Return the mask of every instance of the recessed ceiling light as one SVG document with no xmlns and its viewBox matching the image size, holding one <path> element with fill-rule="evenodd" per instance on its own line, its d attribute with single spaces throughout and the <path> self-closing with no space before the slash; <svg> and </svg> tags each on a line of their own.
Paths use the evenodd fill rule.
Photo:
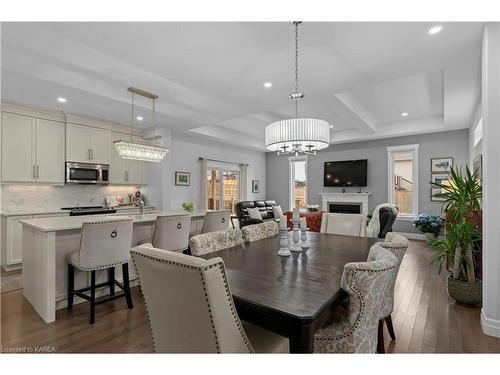
<svg viewBox="0 0 500 375">
<path fill-rule="evenodd" d="M 143 117 L 142 116 L 138 116 L 135 118 L 139 121 L 142 121 L 143 119 Z"/>
<path fill-rule="evenodd" d="M 408 116 L 408 112 L 404 112 L 400 115 L 403 117 L 407 117 Z"/>
<path fill-rule="evenodd" d="M 330 123 L 329 128 L 333 128 L 333 124 L 331 124 Z"/>
<path fill-rule="evenodd" d="M 436 26 L 432 27 L 432 28 L 428 30 L 428 33 L 432 35 L 432 34 L 436 34 L 442 31 L 442 26 Z"/>
<path fill-rule="evenodd" d="M 58 97 L 57 100 L 58 102 L 62 103 L 66 103 L 67 101 L 67 99 L 62 97 Z"/>
<path fill-rule="evenodd" d="M 264 85 L 265 88 L 271 88 L 272 87 L 272 83 L 270 82 L 265 82 Z"/>
</svg>

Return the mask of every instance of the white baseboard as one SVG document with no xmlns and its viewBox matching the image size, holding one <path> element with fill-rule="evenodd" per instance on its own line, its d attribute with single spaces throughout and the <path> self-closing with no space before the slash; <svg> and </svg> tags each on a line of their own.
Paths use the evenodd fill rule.
<svg viewBox="0 0 500 375">
<path fill-rule="evenodd" d="M 421 240 L 425 241 L 426 240 L 426 236 L 424 234 L 420 233 L 401 232 L 395 232 L 409 239 L 417 240 Z"/>
<path fill-rule="evenodd" d="M 500 320 L 493 319 L 486 317 L 484 313 L 484 309 L 481 309 L 481 318 L 480 320 L 483 331 L 486 335 L 492 336 L 495 337 L 500 338 Z"/>
</svg>

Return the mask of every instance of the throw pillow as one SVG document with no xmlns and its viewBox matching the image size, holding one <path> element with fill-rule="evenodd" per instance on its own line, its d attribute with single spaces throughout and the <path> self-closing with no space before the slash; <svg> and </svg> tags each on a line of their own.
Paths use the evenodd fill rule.
<svg viewBox="0 0 500 375">
<path fill-rule="evenodd" d="M 275 218 L 278 219 L 282 216 L 283 216 L 283 214 L 281 206 L 277 205 L 279 206 L 273 206 L 273 213 Z"/>
<path fill-rule="evenodd" d="M 248 208 L 247 211 L 250 218 L 255 219 L 262 220 L 262 217 L 260 212 L 258 208 L 257 207 L 255 208 Z"/>
</svg>

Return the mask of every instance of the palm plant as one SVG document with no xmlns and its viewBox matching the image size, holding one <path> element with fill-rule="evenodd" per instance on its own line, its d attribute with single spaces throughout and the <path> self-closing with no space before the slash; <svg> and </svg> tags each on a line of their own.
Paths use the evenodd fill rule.
<svg viewBox="0 0 500 375">
<path fill-rule="evenodd" d="M 449 184 L 431 182 L 433 187 L 441 189 L 442 193 L 437 195 L 443 199 L 442 211 L 446 219 L 444 239 L 433 242 L 432 246 L 435 251 L 435 256 L 433 261 L 439 263 L 441 272 L 443 263 L 447 261 L 453 264 L 452 278 L 464 280 L 473 284 L 476 280 L 476 272 L 477 266 L 474 260 L 474 251 L 476 242 L 480 240 L 481 236 L 480 224 L 478 218 L 481 212 L 480 201 L 482 194 L 482 189 L 475 173 L 472 173 L 466 165 L 465 174 L 458 168 L 451 168 L 449 174 Z"/>
</svg>

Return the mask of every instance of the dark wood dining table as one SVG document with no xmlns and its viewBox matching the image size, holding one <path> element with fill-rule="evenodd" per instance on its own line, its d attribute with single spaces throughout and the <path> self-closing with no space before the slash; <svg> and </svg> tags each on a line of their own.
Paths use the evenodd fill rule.
<svg viewBox="0 0 500 375">
<path fill-rule="evenodd" d="M 341 280 L 344 264 L 351 262 L 366 261 L 370 246 L 378 240 L 376 239 L 308 232 L 310 247 L 307 251 L 295 253 L 288 257 L 277 256 L 279 248 L 279 235 L 205 255 L 204 258 L 221 257 L 224 261 L 229 284 L 238 313 L 241 319 L 260 326 L 289 339 L 290 353 L 313 353 L 313 344 L 314 332 L 327 323 L 335 306 L 339 303 L 345 293 L 341 288 Z"/>
</svg>

